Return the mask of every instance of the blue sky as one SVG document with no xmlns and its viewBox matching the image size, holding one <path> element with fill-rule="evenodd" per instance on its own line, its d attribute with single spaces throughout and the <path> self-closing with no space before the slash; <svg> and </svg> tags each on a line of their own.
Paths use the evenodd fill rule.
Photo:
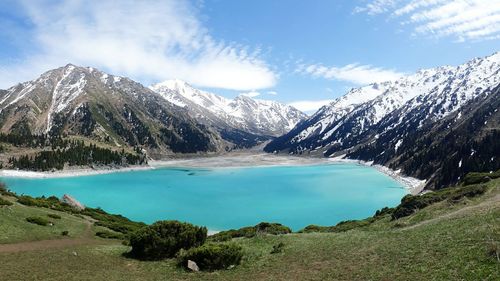
<svg viewBox="0 0 500 281">
<path fill-rule="evenodd" d="M 75 1 L 65 0 L 18 1 L 0 0 L 0 88 L 6 88 L 19 82 L 35 78 L 44 71 L 70 63 L 95 67 L 114 74 L 128 76 L 147 85 L 167 79 L 180 78 L 198 87 L 230 97 L 243 93 L 293 104 L 309 112 L 332 99 L 343 94 L 350 88 L 390 79 L 425 68 L 448 64 L 456 65 L 478 56 L 485 56 L 500 50 L 500 0 L 375 0 L 345 1 L 251 0 L 135 1 L 129 0 Z"/>
</svg>

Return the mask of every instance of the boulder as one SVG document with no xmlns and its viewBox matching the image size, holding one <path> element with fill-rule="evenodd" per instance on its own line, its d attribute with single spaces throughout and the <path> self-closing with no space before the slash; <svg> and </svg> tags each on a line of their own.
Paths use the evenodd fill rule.
<svg viewBox="0 0 500 281">
<path fill-rule="evenodd" d="M 190 260 L 188 260 L 187 264 L 187 268 L 195 272 L 198 272 L 200 270 L 196 263 L 194 261 Z"/>
<path fill-rule="evenodd" d="M 85 209 L 85 206 L 81 203 L 69 195 L 65 193 L 61 199 L 62 202 L 67 204 L 76 209 L 77 210 L 81 211 Z"/>
</svg>

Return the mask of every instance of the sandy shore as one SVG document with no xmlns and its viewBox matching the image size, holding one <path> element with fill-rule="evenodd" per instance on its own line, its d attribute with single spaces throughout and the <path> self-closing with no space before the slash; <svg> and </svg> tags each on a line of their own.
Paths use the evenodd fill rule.
<svg viewBox="0 0 500 281">
<path fill-rule="evenodd" d="M 184 159 L 177 159 L 157 161 L 150 161 L 147 166 L 136 166 L 112 169 L 112 168 L 105 169 L 75 168 L 66 170 L 50 172 L 38 172 L 14 170 L 0 170 L 0 177 L 46 178 L 52 178 L 82 176 L 144 170 L 166 167 L 178 167 L 211 168 L 251 167 L 279 166 L 311 165 L 339 163 L 354 163 L 373 167 L 385 174 L 393 178 L 400 183 L 413 194 L 417 194 L 421 192 L 426 182 L 424 181 L 401 175 L 399 171 L 395 171 L 383 166 L 357 160 L 344 159 L 340 157 L 330 158 L 324 158 L 302 157 L 283 155 L 276 155 L 264 153 L 231 153 L 231 154 L 209 157 L 203 157 Z"/>
<path fill-rule="evenodd" d="M 131 166 L 133 167 L 111 168 L 94 169 L 88 168 L 74 168 L 63 170 L 59 170 L 52 172 L 37 172 L 33 171 L 11 170 L 0 170 L 0 177 L 11 177 L 34 178 L 56 178 L 69 177 L 86 176 L 112 173 L 133 171 L 144 170 L 149 170 L 155 168 L 150 166 Z"/>
<path fill-rule="evenodd" d="M 410 193 L 414 195 L 418 194 L 423 191 L 426 181 L 411 177 L 402 175 L 400 170 L 393 170 L 385 166 L 375 164 L 374 166 L 373 162 L 360 161 L 362 160 L 346 159 L 342 158 L 343 156 L 337 157 L 328 158 L 334 162 L 339 162 L 354 163 L 358 164 L 372 167 L 385 174 L 391 177 L 407 188 Z"/>
</svg>

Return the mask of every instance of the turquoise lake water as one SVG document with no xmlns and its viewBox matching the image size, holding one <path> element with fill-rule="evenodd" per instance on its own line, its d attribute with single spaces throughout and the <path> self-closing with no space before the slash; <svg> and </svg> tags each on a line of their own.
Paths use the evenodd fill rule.
<svg viewBox="0 0 500 281">
<path fill-rule="evenodd" d="M 360 219 L 373 215 L 376 210 L 386 206 L 396 206 L 407 192 L 398 182 L 373 168 L 359 165 L 342 163 L 336 164 L 305 166 L 287 166 L 203 169 L 191 168 L 165 168 L 89 176 L 43 179 L 3 178 L 8 187 L 16 193 L 34 196 L 45 196 L 69 194 L 87 206 L 104 208 L 107 212 L 121 214 L 133 220 L 151 223 L 158 220 L 175 219 L 205 226 L 210 230 L 222 230 L 254 225 L 262 221 L 278 222 L 298 230 L 310 224 L 325 225 L 333 225 L 342 220 Z"/>
</svg>

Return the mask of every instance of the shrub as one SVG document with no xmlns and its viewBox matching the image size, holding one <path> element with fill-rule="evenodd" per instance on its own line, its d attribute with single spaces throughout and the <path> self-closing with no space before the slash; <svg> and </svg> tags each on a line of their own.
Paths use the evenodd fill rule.
<svg viewBox="0 0 500 281">
<path fill-rule="evenodd" d="M 178 257 L 178 262 L 180 266 L 186 267 L 189 259 L 195 262 L 201 270 L 209 270 L 207 271 L 222 269 L 227 269 L 231 266 L 240 264 L 243 254 L 242 248 L 235 244 L 218 244 L 208 243 L 199 247 L 193 248 L 186 251 L 181 251 Z"/>
<path fill-rule="evenodd" d="M 11 196 L 15 197 L 16 195 L 16 194 L 7 189 L 6 185 L 2 182 L 0 182 L 0 195 L 7 196 Z"/>
<path fill-rule="evenodd" d="M 109 232 L 111 231 L 102 230 L 104 231 L 97 231 L 95 235 L 102 238 L 109 239 L 122 239 L 124 238 L 123 234 L 119 233 Z"/>
<path fill-rule="evenodd" d="M 271 250 L 270 254 L 282 253 L 284 250 L 285 244 L 282 242 L 279 243 L 275 245 L 273 245 L 273 249 Z"/>
<path fill-rule="evenodd" d="M 235 230 L 234 229 L 220 232 L 209 237 L 210 241 L 216 241 L 218 242 L 227 241 L 233 238 L 243 237 L 250 238 L 260 234 L 267 234 L 274 235 L 287 234 L 292 232 L 290 228 L 286 226 L 282 225 L 278 223 L 273 223 L 261 222 L 255 226 L 245 227 Z"/>
<path fill-rule="evenodd" d="M 483 183 L 490 181 L 492 179 L 499 178 L 500 176 L 500 170 L 492 173 L 481 173 L 473 172 L 469 173 L 463 178 L 462 183 L 464 186 Z"/>
<path fill-rule="evenodd" d="M 48 217 L 55 219 L 61 219 L 61 216 L 56 214 L 47 214 Z"/>
<path fill-rule="evenodd" d="M 408 216 L 412 214 L 418 210 L 422 209 L 434 203 L 446 200 L 457 201 L 465 197 L 471 198 L 485 193 L 487 189 L 487 185 L 470 185 L 470 186 L 446 188 L 441 190 L 428 193 L 421 195 L 407 195 L 402 198 L 400 205 L 397 206 L 392 213 L 392 220 L 397 219 Z"/>
<path fill-rule="evenodd" d="M 394 212 L 395 208 L 384 207 L 381 209 L 376 211 L 376 214 L 375 212 L 374 217 L 379 217 L 383 216 L 387 214 L 392 214 Z"/>
<path fill-rule="evenodd" d="M 204 227 L 198 227 L 188 223 L 184 223 L 177 221 L 159 221 L 151 225 L 144 227 L 133 234 L 130 239 L 130 243 L 132 247 L 130 254 L 136 258 L 150 260 L 157 260 L 165 258 L 173 258 L 180 249 L 190 249 L 190 248 L 202 245 L 205 241 L 207 236 L 207 229 Z"/>
<path fill-rule="evenodd" d="M 338 223 L 334 226 L 324 226 L 310 225 L 299 231 L 299 233 L 330 232 L 343 232 L 357 228 L 364 227 L 369 225 L 373 222 L 377 220 L 376 218 L 366 218 L 368 219 L 360 220 L 352 220 L 342 221 Z"/>
<path fill-rule="evenodd" d="M 46 219 L 42 217 L 29 217 L 25 220 L 31 223 L 43 226 L 46 226 L 51 222 Z"/>
<path fill-rule="evenodd" d="M 94 209 L 92 208 L 87 208 L 80 213 L 91 217 L 96 220 L 95 225 L 105 227 L 117 232 L 125 234 L 130 234 L 140 229 L 146 225 L 144 223 L 131 221 L 127 218 L 120 215 L 109 214 L 99 208 Z"/>
<path fill-rule="evenodd" d="M 65 230 L 66 231 L 62 231 L 61 234 L 63 236 L 68 236 L 69 235 L 69 231 Z"/>
<path fill-rule="evenodd" d="M 10 201 L 6 200 L 2 198 L 0 198 L 0 206 L 10 206 L 14 204 Z"/>
<path fill-rule="evenodd" d="M 500 262 L 500 247 L 498 243 L 493 241 L 490 241 L 487 245 L 487 255 L 492 258 L 493 258 L 497 261 Z"/>
</svg>

